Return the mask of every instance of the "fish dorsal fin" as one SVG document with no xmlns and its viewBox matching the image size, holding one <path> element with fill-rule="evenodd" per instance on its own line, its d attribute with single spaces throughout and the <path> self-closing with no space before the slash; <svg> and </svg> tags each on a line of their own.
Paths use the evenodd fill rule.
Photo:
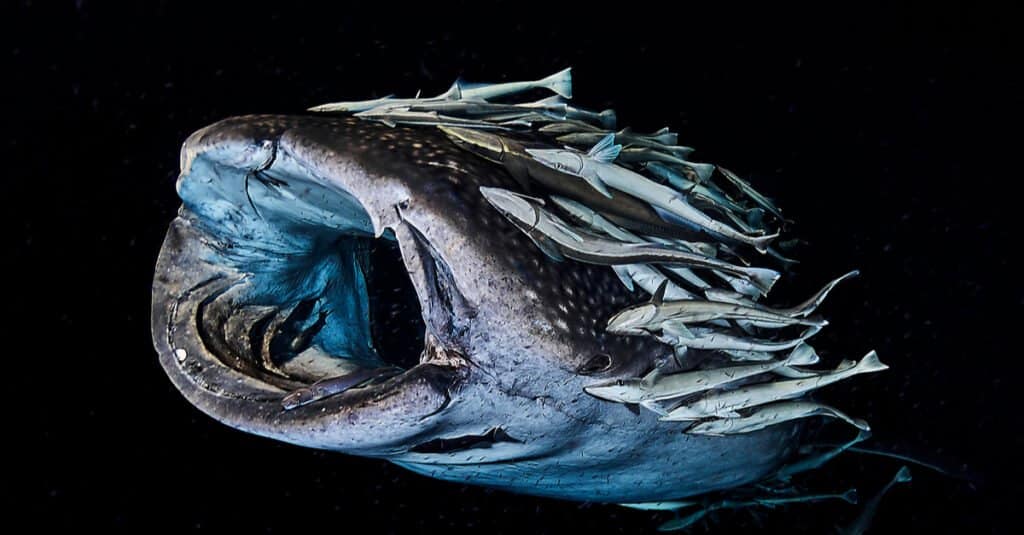
<svg viewBox="0 0 1024 535">
<path fill-rule="evenodd" d="M 632 131 L 631 127 L 624 127 L 615 134 L 618 135 L 628 135 L 632 133 Z"/>
<path fill-rule="evenodd" d="M 628 271 L 625 266 L 621 265 L 613 265 L 612 268 L 615 273 L 624 286 L 630 291 L 634 291 L 634 283 Z"/>
<path fill-rule="evenodd" d="M 419 99 L 421 95 L 422 90 L 418 89 L 414 97 L 414 99 Z"/>
<path fill-rule="evenodd" d="M 561 96 L 557 95 L 553 95 L 536 101 L 530 104 L 534 106 L 546 106 L 564 104 L 564 101 Z"/>
<path fill-rule="evenodd" d="M 554 244 L 553 244 L 546 238 L 536 238 L 533 236 L 528 234 L 528 236 L 541 251 L 548 257 L 557 262 L 561 262 L 565 260 L 565 258 Z"/>
<path fill-rule="evenodd" d="M 662 327 L 663 332 L 672 336 L 687 339 L 692 339 L 697 337 L 686 327 L 685 322 L 674 320 L 663 322 Z"/>
<path fill-rule="evenodd" d="M 651 303 L 656 306 L 659 306 L 663 304 L 666 291 L 668 286 L 669 281 L 666 277 L 659 285 L 655 292 L 652 296 Z"/>
<path fill-rule="evenodd" d="M 617 158 L 622 149 L 621 145 L 615 143 L 615 133 L 609 133 L 596 144 L 593 147 L 587 154 L 591 158 L 606 163 L 610 163 Z"/>
<path fill-rule="evenodd" d="M 656 136 L 664 134 L 669 133 L 669 127 L 666 126 L 656 131 L 651 134 L 652 136 Z"/>
</svg>

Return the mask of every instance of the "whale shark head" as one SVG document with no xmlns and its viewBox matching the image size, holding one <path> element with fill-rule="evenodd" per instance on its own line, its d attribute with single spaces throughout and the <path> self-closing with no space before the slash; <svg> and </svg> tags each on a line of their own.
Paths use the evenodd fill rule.
<svg viewBox="0 0 1024 535">
<path fill-rule="evenodd" d="M 517 183 L 498 165 L 461 150 L 435 128 L 388 127 L 350 117 L 296 116 L 250 116 L 228 119 L 194 133 L 183 146 L 178 191 L 183 204 L 168 233 L 157 263 L 153 295 L 152 331 L 163 369 L 188 401 L 208 415 L 239 430 L 299 445 L 385 459 L 434 477 L 568 499 L 627 503 L 687 496 L 755 481 L 775 469 L 793 447 L 796 426 L 786 425 L 724 439 L 682 433 L 683 424 L 659 422 L 656 414 L 602 401 L 583 391 L 588 383 L 641 376 L 672 351 L 648 337 L 616 336 L 603 330 L 608 318 L 635 300 L 607 267 L 550 260 L 485 199 L 480 188 L 517 189 Z M 343 387 L 286 404 L 288 395 L 344 377 Z"/>
</svg>

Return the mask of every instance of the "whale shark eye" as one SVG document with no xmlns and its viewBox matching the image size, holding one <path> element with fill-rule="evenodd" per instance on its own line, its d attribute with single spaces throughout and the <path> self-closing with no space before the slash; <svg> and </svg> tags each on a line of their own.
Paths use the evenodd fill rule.
<svg viewBox="0 0 1024 535">
<path fill-rule="evenodd" d="M 612 360 L 609 354 L 603 353 L 598 353 L 589 359 L 576 370 L 581 375 L 590 375 L 608 370 L 612 364 Z"/>
</svg>

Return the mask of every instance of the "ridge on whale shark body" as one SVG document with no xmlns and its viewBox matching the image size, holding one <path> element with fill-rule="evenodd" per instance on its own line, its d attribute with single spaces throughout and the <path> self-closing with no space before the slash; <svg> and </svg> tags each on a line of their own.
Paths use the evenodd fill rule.
<svg viewBox="0 0 1024 535">
<path fill-rule="evenodd" d="M 155 268 L 152 332 L 164 371 L 187 400 L 208 415 L 239 430 L 304 446 L 384 459 L 428 476 L 541 496 L 642 506 L 717 492 L 748 493 L 770 481 L 800 448 L 805 418 L 843 414 L 823 405 L 766 405 L 778 396 L 720 413 L 708 410 L 684 422 L 662 417 L 677 408 L 746 388 L 771 388 L 781 374 L 825 385 L 830 372 L 789 365 L 817 363 L 812 349 L 803 360 L 775 360 L 774 348 L 806 343 L 826 321 L 783 317 L 758 303 L 780 276 L 774 269 L 748 265 L 747 257 L 773 262 L 764 252 L 786 222 L 773 202 L 731 173 L 702 170 L 695 183 L 716 196 L 694 195 L 645 171 L 652 160 L 665 168 L 677 137 L 664 130 L 648 135 L 607 131 L 613 113 L 593 113 L 544 100 L 542 105 L 490 103 L 527 91 L 549 90 L 571 99 L 569 69 L 538 81 L 470 86 L 457 81 L 446 93 L 427 99 L 382 99 L 321 105 L 306 115 L 257 115 L 225 119 L 191 134 L 182 149 L 178 192 L 184 204 L 168 231 Z M 398 326 L 409 339 L 423 333 L 423 348 L 405 355 L 381 339 L 379 325 L 391 321 L 370 293 L 397 267 L 408 276 L 423 323 Z M 656 309 L 669 310 L 665 296 L 684 297 L 696 304 L 654 329 L 643 326 L 619 333 L 607 321 L 640 303 L 636 288 L 650 292 Z M 687 372 L 686 388 L 645 400 L 642 411 L 625 397 L 591 395 L 605 386 L 628 382 L 643 390 Z M 733 379 L 719 374 L 705 387 L 699 374 L 735 366 L 737 360 L 769 362 Z M 642 140 L 644 150 L 619 163 L 616 137 Z M 570 139 L 600 139 L 589 153 L 561 146 L 555 138 L 587 133 Z M 779 327 L 787 324 L 815 326 L 794 342 L 780 342 Z M 757 228 L 734 229 L 729 216 L 758 212 Z M 583 228 L 572 222 L 582 214 L 601 224 Z M 510 106 L 539 110 L 508 118 Z M 660 285 L 632 283 L 639 271 Z M 730 426 L 728 418 L 757 419 Z M 377 250 L 397 251 L 386 259 Z"/>
</svg>

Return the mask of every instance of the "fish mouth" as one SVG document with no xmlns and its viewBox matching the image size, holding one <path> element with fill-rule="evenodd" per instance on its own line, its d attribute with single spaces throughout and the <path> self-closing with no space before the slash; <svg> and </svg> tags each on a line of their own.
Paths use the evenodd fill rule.
<svg viewBox="0 0 1024 535">
<path fill-rule="evenodd" d="M 178 188 L 184 204 L 169 230 L 157 263 L 153 294 L 153 333 L 161 364 L 175 385 L 193 405 L 221 422 L 241 430 L 297 444 L 370 456 L 394 456 L 441 425 L 443 413 L 468 374 L 467 360 L 457 342 L 470 308 L 454 286 L 449 268 L 423 233 L 401 218 L 398 202 L 393 208 L 396 215 L 375 213 L 357 194 L 290 155 L 272 131 L 251 131 L 244 127 L 217 124 L 194 134 L 185 144 Z"/>
</svg>

